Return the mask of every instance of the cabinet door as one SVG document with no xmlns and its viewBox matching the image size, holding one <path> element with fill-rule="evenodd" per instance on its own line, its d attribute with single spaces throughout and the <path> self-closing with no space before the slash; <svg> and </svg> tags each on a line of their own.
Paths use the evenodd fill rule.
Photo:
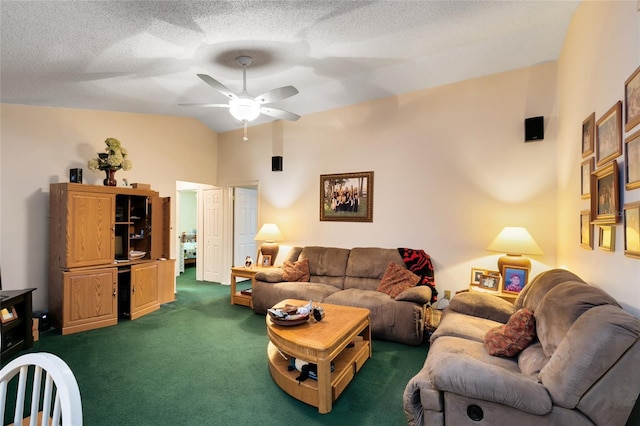
<svg viewBox="0 0 640 426">
<path fill-rule="evenodd" d="M 156 261 L 142 264 L 132 265 L 131 272 L 131 293 L 130 301 L 131 305 L 130 310 L 132 320 L 156 310 L 159 309 L 158 294 L 158 265 Z"/>
<path fill-rule="evenodd" d="M 157 259 L 161 258 L 170 259 L 170 254 L 171 210 L 171 197 L 160 197 L 156 196 L 151 198 L 151 212 L 152 216 L 151 227 L 151 259 Z"/>
<path fill-rule="evenodd" d="M 62 334 L 68 334 L 117 324 L 118 319 L 117 310 L 117 268 L 106 268 L 90 270 L 69 272 L 64 272 L 63 285 L 63 307 Z"/>
<path fill-rule="evenodd" d="M 67 251 L 65 267 L 72 267 L 89 266 L 112 263 L 115 257 L 114 241 L 115 219 L 115 194 L 108 194 L 77 192 L 70 191 L 68 195 L 68 203 L 66 247 Z"/>
</svg>

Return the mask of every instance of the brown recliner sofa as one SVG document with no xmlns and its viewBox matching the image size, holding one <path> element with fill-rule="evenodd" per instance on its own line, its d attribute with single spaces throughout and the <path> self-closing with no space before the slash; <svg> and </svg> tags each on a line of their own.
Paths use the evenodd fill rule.
<svg viewBox="0 0 640 426">
<path fill-rule="evenodd" d="M 439 326 L 430 339 L 430 347 L 424 366 L 407 384 L 403 398 L 404 409 L 410 425 L 519 425 L 624 425 L 632 410 L 640 392 L 640 320 L 624 311 L 615 300 L 599 288 L 589 285 L 569 271 L 556 269 L 541 273 L 521 292 L 513 305 L 493 296 L 469 292 L 456 295 L 444 312 Z M 484 344 L 484 337 L 488 330 L 507 322 L 511 314 L 522 308 L 528 308 L 534 312 L 536 337 L 522 352 L 512 357 L 490 356 Z"/>
<path fill-rule="evenodd" d="M 294 262 L 308 258 L 310 277 L 309 282 L 286 282 L 283 277 L 284 271 L 280 268 L 271 268 L 260 271 L 256 274 L 252 292 L 253 309 L 257 313 L 265 315 L 268 309 L 285 299 L 311 300 L 315 303 L 323 302 L 333 304 L 366 308 L 370 310 L 372 338 L 398 342 L 411 345 L 420 345 L 424 339 L 426 309 L 430 302 L 432 294 L 430 287 L 423 285 L 412 287 L 410 300 L 397 300 L 384 293 L 376 290 L 391 261 L 403 268 L 407 268 L 398 249 L 376 248 L 370 247 L 346 249 L 329 247 L 308 246 L 306 247 L 293 247 L 286 256 L 285 261 Z"/>
</svg>

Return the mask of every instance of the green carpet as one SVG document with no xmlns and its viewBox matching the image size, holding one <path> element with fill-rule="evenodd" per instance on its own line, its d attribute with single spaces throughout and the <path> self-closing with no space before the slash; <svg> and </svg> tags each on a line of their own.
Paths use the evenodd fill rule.
<svg viewBox="0 0 640 426">
<path fill-rule="evenodd" d="M 267 341 L 264 316 L 254 314 L 249 308 L 229 304 L 229 286 L 195 281 L 195 268 L 190 268 L 177 279 L 177 301 L 162 306 L 160 310 L 133 321 L 121 320 L 117 326 L 64 336 L 55 331 L 43 333 L 31 351 L 56 353 L 69 364 L 79 383 L 86 425 L 281 425 L 288 424 L 401 425 L 407 423 L 402 406 L 402 394 L 407 381 L 423 366 L 428 346 L 413 347 L 395 343 L 373 340 L 373 354 L 334 405 L 331 414 L 320 415 L 316 409 L 289 396 L 276 385 L 269 374 L 266 355 Z"/>
</svg>

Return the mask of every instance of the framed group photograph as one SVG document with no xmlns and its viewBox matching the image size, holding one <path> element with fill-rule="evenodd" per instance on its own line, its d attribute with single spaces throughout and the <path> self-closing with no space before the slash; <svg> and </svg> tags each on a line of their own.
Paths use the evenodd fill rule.
<svg viewBox="0 0 640 426">
<path fill-rule="evenodd" d="M 618 101 L 596 122 L 596 165 L 599 167 L 622 154 L 622 120 L 621 116 L 622 110 L 622 102 Z"/>
<path fill-rule="evenodd" d="M 630 190 L 640 188 L 640 131 L 638 131 L 628 137 L 625 141 L 625 189 Z"/>
<path fill-rule="evenodd" d="M 591 218 L 593 223 L 598 224 L 614 224 L 618 222 L 620 218 L 620 202 L 618 172 L 618 165 L 616 160 L 612 160 L 609 164 L 595 171 L 592 175 L 592 182 L 591 186 L 593 193 L 591 197 Z"/>
<path fill-rule="evenodd" d="M 593 250 L 593 226 L 591 223 L 591 212 L 588 210 L 583 210 L 580 214 L 580 245 L 584 248 Z"/>
<path fill-rule="evenodd" d="M 615 227 L 611 226 L 599 226 L 599 243 L 598 245 L 600 249 L 607 251 L 615 251 Z"/>
<path fill-rule="evenodd" d="M 640 67 L 638 67 L 627 80 L 624 87 L 625 97 L 625 129 L 627 132 L 631 130 L 640 123 Z"/>
<path fill-rule="evenodd" d="M 494 275 L 482 274 L 479 279 L 479 287 L 489 290 L 499 291 L 500 277 Z"/>
<path fill-rule="evenodd" d="M 590 198 L 591 188 L 591 175 L 594 170 L 594 158 L 590 158 L 582 162 L 581 167 L 581 198 L 585 199 Z"/>
<path fill-rule="evenodd" d="M 526 285 L 528 281 L 528 277 L 529 269 L 513 266 L 504 266 L 502 274 L 504 281 L 503 292 L 515 294 L 519 294 Z"/>
<path fill-rule="evenodd" d="M 624 255 L 630 257 L 640 259 L 640 202 L 635 202 L 633 203 L 625 204 L 623 213 L 624 219 Z"/>
<path fill-rule="evenodd" d="M 320 175 L 320 221 L 328 221 L 372 222 L 373 210 L 373 185 L 374 171 L 367 172 Z"/>
<path fill-rule="evenodd" d="M 583 158 L 591 155 L 594 151 L 594 145 L 595 123 L 595 112 L 589 115 L 582 123 L 582 148 L 581 150 Z"/>
</svg>

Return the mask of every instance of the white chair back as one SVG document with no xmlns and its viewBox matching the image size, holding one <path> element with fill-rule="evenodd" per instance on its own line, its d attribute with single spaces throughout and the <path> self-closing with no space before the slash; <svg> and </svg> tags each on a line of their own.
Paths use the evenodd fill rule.
<svg viewBox="0 0 640 426">
<path fill-rule="evenodd" d="M 66 426 L 82 426 L 82 407 L 80 394 L 77 382 L 73 373 L 67 364 L 60 358 L 53 354 L 41 352 L 25 354 L 13 360 L 0 370 L 0 421 L 4 421 L 10 379 L 18 375 L 17 383 L 13 382 L 12 386 L 16 387 L 16 400 L 13 425 L 29 424 L 31 426 L 37 426 L 38 416 L 41 416 L 41 425 Z M 29 380 L 31 384 L 30 413 L 28 423 L 23 423 L 25 405 Z"/>
</svg>

